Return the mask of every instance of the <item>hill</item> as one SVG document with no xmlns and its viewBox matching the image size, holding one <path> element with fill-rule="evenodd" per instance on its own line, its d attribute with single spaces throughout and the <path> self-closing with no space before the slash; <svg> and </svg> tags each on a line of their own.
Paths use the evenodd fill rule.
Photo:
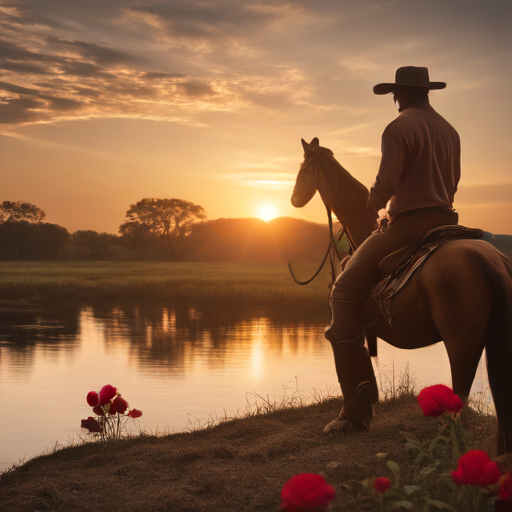
<svg viewBox="0 0 512 512">
<path fill-rule="evenodd" d="M 327 248 L 329 237 L 327 226 L 289 217 L 280 217 L 268 222 L 255 218 L 219 219 L 196 224 L 187 240 L 182 242 L 181 252 L 185 261 L 236 262 L 284 262 L 288 261 L 304 262 L 321 261 Z"/>
</svg>

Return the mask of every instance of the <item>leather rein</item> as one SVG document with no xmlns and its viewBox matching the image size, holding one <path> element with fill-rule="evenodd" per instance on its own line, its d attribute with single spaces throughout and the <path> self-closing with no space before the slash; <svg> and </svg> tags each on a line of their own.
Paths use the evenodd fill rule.
<svg viewBox="0 0 512 512">
<path fill-rule="evenodd" d="M 325 255 L 318 269 L 310 279 L 303 281 L 298 280 L 293 271 L 289 260 L 288 263 L 288 267 L 293 280 L 300 285 L 306 285 L 312 282 L 318 275 L 320 273 L 326 262 L 328 257 L 330 256 L 331 275 L 332 284 L 334 284 L 336 277 L 336 260 L 340 263 L 342 259 L 336 246 L 336 242 L 340 241 L 345 234 L 349 245 L 349 255 L 352 255 L 355 250 L 355 246 L 351 236 L 344 225 L 341 228 L 335 240 L 333 233 L 332 212 L 328 205 L 324 203 L 327 212 L 329 228 L 329 244 Z"/>
</svg>

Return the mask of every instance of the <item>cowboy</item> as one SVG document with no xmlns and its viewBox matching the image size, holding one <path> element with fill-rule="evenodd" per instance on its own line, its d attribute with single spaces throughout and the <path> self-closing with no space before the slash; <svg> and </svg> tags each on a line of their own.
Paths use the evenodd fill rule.
<svg viewBox="0 0 512 512">
<path fill-rule="evenodd" d="M 399 112 L 398 117 L 387 126 L 382 135 L 382 157 L 378 174 L 369 194 L 367 208 L 377 212 L 387 207 L 388 230 L 380 229 L 382 216 L 379 220 L 379 229 L 358 247 L 334 285 L 331 294 L 332 320 L 324 335 L 332 344 L 337 374 L 344 399 L 344 405 L 338 418 L 325 427 L 324 432 L 352 427 L 368 429 L 372 416 L 372 404 L 378 400 L 377 386 L 370 357 L 364 343 L 361 315 L 362 308 L 379 276 L 379 262 L 386 256 L 418 240 L 427 230 L 440 225 L 458 224 L 458 215 L 453 208 L 453 201 L 460 175 L 460 141 L 456 130 L 432 108 L 429 102 L 429 91 L 447 87 L 445 82 L 430 82 L 428 68 L 408 66 L 397 69 L 395 83 L 380 83 L 373 88 L 374 93 L 380 95 L 391 93 Z"/>
</svg>

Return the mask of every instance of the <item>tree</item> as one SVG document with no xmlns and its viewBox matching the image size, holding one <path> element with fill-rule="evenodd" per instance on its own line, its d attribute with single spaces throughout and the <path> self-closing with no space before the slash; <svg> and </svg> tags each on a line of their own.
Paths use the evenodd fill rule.
<svg viewBox="0 0 512 512">
<path fill-rule="evenodd" d="M 46 213 L 32 203 L 17 201 L 5 201 L 0 204 L 0 223 L 19 221 L 26 221 L 34 223 L 41 223 L 46 216 Z"/>
<path fill-rule="evenodd" d="M 0 260 L 54 260 L 61 259 L 66 246 L 69 240 L 70 236 L 67 230 L 59 225 L 47 223 L 36 223 L 24 220 L 20 221 L 12 221 L 0 223 Z"/>
<path fill-rule="evenodd" d="M 175 254 L 172 242 L 172 238 L 180 236 L 187 236 L 190 232 L 192 224 L 200 220 L 206 219 L 206 213 L 202 207 L 189 201 L 178 199 L 160 199 L 146 198 L 131 206 L 126 213 L 127 220 L 120 226 L 119 231 L 121 235 L 135 235 L 145 232 L 165 236 L 170 248 L 173 260 L 176 261 Z"/>
</svg>

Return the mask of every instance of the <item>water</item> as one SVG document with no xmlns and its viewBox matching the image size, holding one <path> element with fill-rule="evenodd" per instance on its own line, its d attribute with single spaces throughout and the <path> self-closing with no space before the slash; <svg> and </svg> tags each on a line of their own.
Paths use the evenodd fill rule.
<svg viewBox="0 0 512 512">
<path fill-rule="evenodd" d="M 223 308 L 196 309 L 192 307 L 171 305 L 128 305 L 96 304 L 64 307 L 33 313 L 4 314 L 0 324 L 0 409 L 2 413 L 0 432 L 0 470 L 32 457 L 85 433 L 80 427 L 80 421 L 92 414 L 85 398 L 88 391 L 99 390 L 105 383 L 116 386 L 131 406 L 143 411 L 142 419 L 133 421 L 133 426 L 161 432 L 180 430 L 216 417 L 238 412 L 261 397 L 274 399 L 300 391 L 307 395 L 319 392 L 339 394 L 330 345 L 322 338 L 326 319 L 300 314 L 281 315 L 273 311 L 246 312 Z M 436 383 L 451 384 L 449 366 L 443 344 L 413 351 L 398 350 L 379 340 L 379 356 L 373 359 L 377 380 L 388 386 L 394 375 L 399 375 L 408 363 L 420 387 Z M 488 387 L 485 372 L 481 363 L 472 392 L 485 391 Z"/>
</svg>

